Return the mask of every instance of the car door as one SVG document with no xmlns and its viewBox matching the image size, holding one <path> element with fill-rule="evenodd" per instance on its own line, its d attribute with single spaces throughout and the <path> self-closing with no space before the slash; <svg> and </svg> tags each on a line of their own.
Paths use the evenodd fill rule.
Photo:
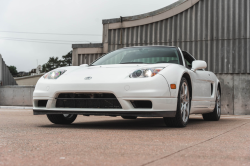
<svg viewBox="0 0 250 166">
<path fill-rule="evenodd" d="M 203 70 L 196 70 L 195 72 L 191 70 L 192 68 L 192 63 L 195 59 L 189 53 L 185 51 L 182 52 L 185 60 L 185 64 L 188 69 L 189 69 L 189 73 L 191 77 L 192 81 L 192 104 L 193 110 L 191 107 L 191 112 L 193 111 L 197 111 L 201 110 L 205 111 L 209 111 L 210 104 L 211 98 L 211 83 L 212 81 L 210 77 L 210 72 Z"/>
</svg>

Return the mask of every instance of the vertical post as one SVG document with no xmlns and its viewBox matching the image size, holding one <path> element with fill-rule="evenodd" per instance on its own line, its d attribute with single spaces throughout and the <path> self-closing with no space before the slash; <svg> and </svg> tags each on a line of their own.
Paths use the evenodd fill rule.
<svg viewBox="0 0 250 166">
<path fill-rule="evenodd" d="M 3 61 L 1 53 L 0 56 L 0 86 L 4 85 L 3 84 L 3 70 L 2 72 L 3 66 Z"/>
<path fill-rule="evenodd" d="M 111 50 L 108 49 L 108 43 L 109 45 L 108 41 L 109 37 L 109 24 L 104 24 L 103 27 L 103 53 L 109 53 L 107 52 Z"/>
</svg>

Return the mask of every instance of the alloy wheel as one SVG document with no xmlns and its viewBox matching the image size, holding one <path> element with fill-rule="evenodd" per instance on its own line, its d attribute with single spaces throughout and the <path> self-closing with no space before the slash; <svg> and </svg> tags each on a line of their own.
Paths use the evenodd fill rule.
<svg viewBox="0 0 250 166">
<path fill-rule="evenodd" d="M 70 118 L 74 116 L 73 114 L 64 114 L 62 115 L 66 118 Z"/>
<path fill-rule="evenodd" d="M 221 99 L 220 92 L 218 89 L 216 98 L 217 106 L 217 115 L 220 116 L 221 114 Z"/>
<path fill-rule="evenodd" d="M 181 116 L 184 123 L 186 123 L 188 121 L 189 115 L 189 106 L 190 102 L 189 97 L 189 91 L 188 86 L 186 82 L 183 82 L 181 88 Z"/>
</svg>

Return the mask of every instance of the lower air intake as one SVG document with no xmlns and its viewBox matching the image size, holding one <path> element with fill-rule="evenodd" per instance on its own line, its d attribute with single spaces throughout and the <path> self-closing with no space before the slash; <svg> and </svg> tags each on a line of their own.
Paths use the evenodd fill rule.
<svg viewBox="0 0 250 166">
<path fill-rule="evenodd" d="M 146 101 L 142 100 L 135 100 L 131 101 L 131 102 L 134 108 L 141 108 L 152 109 L 152 103 L 153 102 L 149 101 L 144 100 Z"/>
<path fill-rule="evenodd" d="M 106 109 L 120 109 L 122 108 L 119 102 L 114 94 L 106 93 L 77 93 L 79 94 L 73 93 L 62 93 L 61 95 L 60 93 L 57 99 L 56 106 L 58 108 L 87 108 Z"/>
</svg>

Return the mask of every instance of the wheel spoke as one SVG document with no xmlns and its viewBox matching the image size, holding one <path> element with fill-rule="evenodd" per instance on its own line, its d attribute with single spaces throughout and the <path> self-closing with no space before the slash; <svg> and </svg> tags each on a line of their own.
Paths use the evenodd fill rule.
<svg viewBox="0 0 250 166">
<path fill-rule="evenodd" d="M 183 109 L 184 106 L 182 102 L 181 105 L 181 114 L 183 112 L 184 108 Z"/>
<path fill-rule="evenodd" d="M 63 114 L 64 117 L 68 117 L 70 115 L 68 114 Z"/>
<path fill-rule="evenodd" d="M 184 112 L 184 108 L 182 107 L 184 107 L 182 102 L 181 111 L 181 115 L 182 119 L 184 115 L 183 116 Z"/>
<path fill-rule="evenodd" d="M 187 96 L 187 87 L 188 86 L 184 85 L 185 91 L 185 96 Z"/>
<path fill-rule="evenodd" d="M 183 83 L 182 85 L 182 95 L 184 98 L 185 94 L 185 87 Z"/>
<path fill-rule="evenodd" d="M 221 112 L 221 108 L 220 97 L 220 93 L 221 92 L 217 91 L 217 113 L 220 117 Z"/>
<path fill-rule="evenodd" d="M 186 109 L 184 105 L 183 116 L 182 117 L 183 121 L 185 121 L 186 113 Z"/>
<path fill-rule="evenodd" d="M 188 118 L 189 114 L 189 103 L 187 103 L 186 106 L 186 118 Z"/>
<path fill-rule="evenodd" d="M 187 88 L 186 100 L 186 102 L 189 102 L 189 92 Z"/>
</svg>

